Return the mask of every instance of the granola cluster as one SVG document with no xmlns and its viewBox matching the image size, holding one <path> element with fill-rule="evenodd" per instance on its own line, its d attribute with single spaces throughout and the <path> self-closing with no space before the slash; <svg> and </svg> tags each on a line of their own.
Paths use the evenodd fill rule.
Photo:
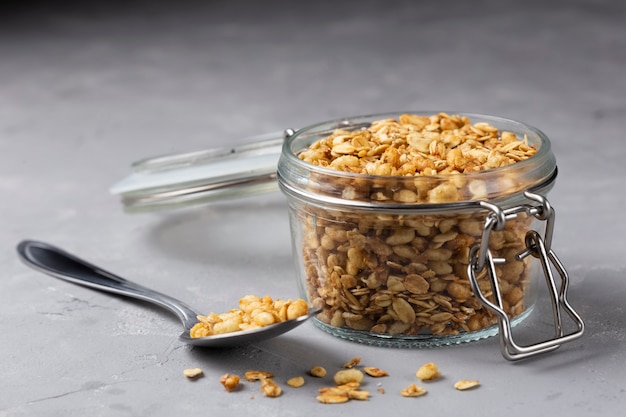
<svg viewBox="0 0 626 417">
<path fill-rule="evenodd" d="M 330 326 L 380 334 L 411 336 L 429 334 L 444 335 L 481 330 L 495 323 L 495 319 L 472 294 L 467 276 L 470 248 L 480 241 L 486 212 L 465 212 L 416 214 L 347 210 L 302 204 L 297 211 L 301 237 L 300 246 L 308 295 L 313 306 L 322 308 L 319 319 Z M 315 142 L 298 155 L 301 160 L 317 166 L 358 175 L 337 175 L 314 172 L 313 191 L 342 198 L 380 203 L 436 204 L 487 198 L 490 193 L 490 184 L 470 174 L 500 168 L 532 157 L 537 150 L 525 139 L 485 123 L 472 123 L 467 117 L 440 113 L 429 116 L 403 114 L 398 118 L 375 121 L 366 129 L 354 131 L 337 129 L 329 136 Z M 527 261 L 519 261 L 514 257 L 525 248 L 524 237 L 533 218 L 521 215 L 505 224 L 505 229 L 491 232 L 489 247 L 494 257 L 507 259 L 505 263 L 496 267 L 506 312 L 513 318 L 526 310 L 524 299 L 528 284 L 529 268 Z M 506 190 L 513 194 L 524 186 L 504 175 L 497 181 L 510 183 Z M 478 277 L 482 292 L 489 296 L 490 285 L 485 275 Z"/>
<path fill-rule="evenodd" d="M 447 203 L 470 199 L 481 199 L 489 195 L 489 183 L 466 175 L 482 171 L 500 168 L 530 158 L 537 150 L 528 144 L 527 138 L 520 139 L 514 132 L 502 131 L 484 122 L 472 124 L 467 116 L 440 114 L 430 116 L 404 114 L 397 119 L 386 119 L 375 121 L 366 129 L 354 131 L 338 129 L 329 136 L 315 142 L 297 156 L 302 160 L 317 166 L 343 172 L 382 177 L 393 177 L 393 180 L 353 178 L 348 179 L 327 177 L 318 179 L 322 187 L 314 191 L 330 194 L 338 192 L 341 197 L 352 200 L 367 200 L 379 202 L 418 203 Z M 506 184 L 507 193 L 513 192 L 526 185 L 502 174 L 498 180 L 500 189 Z"/>
<path fill-rule="evenodd" d="M 246 330 L 250 330 L 297 318 L 308 313 L 308 303 L 302 299 L 291 300 L 273 299 L 269 296 L 260 297 L 255 295 L 246 295 L 239 300 L 239 309 L 233 309 L 223 313 L 211 313 L 205 316 L 201 315 L 196 316 L 198 321 L 190 330 L 190 337 L 197 338 Z"/>
</svg>

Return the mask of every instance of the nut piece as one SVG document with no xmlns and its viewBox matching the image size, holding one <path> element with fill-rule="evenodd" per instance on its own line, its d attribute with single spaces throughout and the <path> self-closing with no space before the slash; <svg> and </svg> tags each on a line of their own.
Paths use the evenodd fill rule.
<svg viewBox="0 0 626 417">
<path fill-rule="evenodd" d="M 202 369 L 198 368 L 192 368 L 190 369 L 185 369 L 183 372 L 184 376 L 190 379 L 198 378 L 199 377 L 203 375 L 203 373 Z"/>
<path fill-rule="evenodd" d="M 321 366 L 312 366 L 309 372 L 311 374 L 309 375 L 319 378 L 323 378 L 327 373 L 326 369 Z"/>
<path fill-rule="evenodd" d="M 238 375 L 230 374 L 226 374 L 222 375 L 220 379 L 220 382 L 228 392 L 230 392 L 239 386 L 240 378 Z"/>
<path fill-rule="evenodd" d="M 476 387 L 480 385 L 478 380 L 459 380 L 454 384 L 454 388 L 461 391 L 466 390 L 468 390 Z"/>
<path fill-rule="evenodd" d="M 298 376 L 296 377 L 291 378 L 287 381 L 287 385 L 288 385 L 294 388 L 298 388 L 303 386 L 305 382 L 304 378 L 302 376 Z"/>
<path fill-rule="evenodd" d="M 272 379 L 266 378 L 261 380 L 261 391 L 265 396 L 273 398 L 278 397 L 282 394 L 282 390 Z"/>
<path fill-rule="evenodd" d="M 353 358 L 348 362 L 343 365 L 344 368 L 348 368 L 348 369 L 352 368 L 356 366 L 360 363 L 361 359 L 360 357 L 357 357 Z"/>
<path fill-rule="evenodd" d="M 185 369 L 183 372 L 183 376 L 184 374 L 187 378 L 192 379 L 200 377 L 203 375 L 202 369 L 198 368 L 191 368 L 189 369 Z"/>
<path fill-rule="evenodd" d="M 248 381 L 252 382 L 256 381 L 274 377 L 274 374 L 270 372 L 264 371 L 250 370 L 246 372 L 245 371 L 244 378 Z"/>
<path fill-rule="evenodd" d="M 429 381 L 438 378 L 441 374 L 438 369 L 435 363 L 430 362 L 421 366 L 416 373 L 417 378 L 423 381 Z"/>
<path fill-rule="evenodd" d="M 416 397 L 421 396 L 427 393 L 427 391 L 425 388 L 417 386 L 416 384 L 411 384 L 404 389 L 400 391 L 401 395 L 405 397 Z"/>
<path fill-rule="evenodd" d="M 368 375 L 375 378 L 388 376 L 389 374 L 385 371 L 379 368 L 375 367 L 364 367 L 364 372 Z"/>
<path fill-rule="evenodd" d="M 364 377 L 363 373 L 357 369 L 348 369 L 342 370 L 336 372 L 333 378 L 334 382 L 338 385 L 342 385 L 354 382 L 360 384 Z"/>
</svg>

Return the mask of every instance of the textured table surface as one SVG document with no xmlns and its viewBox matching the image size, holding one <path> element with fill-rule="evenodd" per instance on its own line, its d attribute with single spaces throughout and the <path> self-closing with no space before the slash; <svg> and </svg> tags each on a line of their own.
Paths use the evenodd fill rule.
<svg viewBox="0 0 626 417">
<path fill-rule="evenodd" d="M 626 257 L 624 209 L 626 205 L 624 121 L 626 114 L 626 9 L 622 1 L 535 1 L 419 2 L 393 1 L 256 2 L 250 1 L 147 2 L 22 2 L 0 12 L 0 302 L 0 416 L 94 416 L 255 415 L 259 416 L 346 415 L 422 415 L 618 415 L 626 406 Z M 331 118 L 388 111 L 435 109 L 479 112 L 517 119 L 541 128 L 552 140 L 560 175 L 549 197 L 557 212 L 554 248 L 571 275 L 570 300 L 588 324 L 584 337 L 540 358 L 511 364 L 500 356 L 497 337 L 456 347 L 429 349 L 394 349 L 365 346 L 333 338 L 309 323 L 276 339 L 232 350 L 195 350 L 177 341 L 180 325 L 174 317 L 158 309 L 56 280 L 22 265 L 14 248 L 24 238 L 44 240 L 62 247 L 109 270 L 179 298 L 203 310 L 224 311 L 246 292 L 293 298 L 296 292 L 285 198 L 279 193 L 156 213 L 127 214 L 107 188 L 130 173 L 130 163 L 143 157 L 235 144 L 250 135 L 295 128 Z M 371 401 L 326 406 L 315 402 L 316 389 L 329 382 L 311 380 L 298 390 L 284 386 L 285 379 L 301 374 L 313 364 L 333 371 L 355 356 L 390 373 L 390 377 L 368 382 Z M 286 390 L 279 399 L 263 398 L 256 385 L 246 383 L 239 392 L 227 393 L 217 381 L 222 373 L 243 373 L 250 368 L 273 371 Z M 428 360 L 438 363 L 445 378 L 428 385 L 429 394 L 416 400 L 400 397 L 399 390 L 415 381 L 415 369 Z M 541 307 L 520 329 L 541 333 L 550 323 Z M 451 385 L 460 378 L 480 379 L 480 389 L 457 393 Z M 192 383 L 182 376 L 183 368 L 203 368 L 206 376 Z"/>
</svg>

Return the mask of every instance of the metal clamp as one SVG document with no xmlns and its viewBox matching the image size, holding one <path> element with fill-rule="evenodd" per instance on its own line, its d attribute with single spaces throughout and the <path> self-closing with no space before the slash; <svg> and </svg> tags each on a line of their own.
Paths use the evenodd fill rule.
<svg viewBox="0 0 626 417">
<path fill-rule="evenodd" d="M 551 247 L 555 212 L 544 196 L 527 191 L 523 194 L 537 205 L 528 204 L 504 210 L 490 203 L 481 203 L 482 207 L 489 210 L 483 230 L 481 242 L 472 247 L 469 256 L 470 260 L 467 271 L 471 287 L 475 295 L 482 305 L 494 313 L 498 321 L 501 352 L 505 359 L 515 361 L 557 349 L 562 344 L 581 337 L 584 332 L 584 322 L 576 311 L 572 308 L 567 299 L 569 280 L 568 274 Z M 518 262 L 531 255 L 540 260 L 551 300 L 556 335 L 551 339 L 527 346 L 520 346 L 513 340 L 511 320 L 505 311 L 494 265 L 503 263 L 507 260 L 493 257 L 489 249 L 489 239 L 492 230 L 502 230 L 507 220 L 515 219 L 520 213 L 525 213 L 547 223 L 543 237 L 535 230 L 528 231 L 525 238 L 526 249 L 515 256 Z M 492 288 L 493 302 L 484 295 L 478 284 L 477 275 L 485 270 Z M 576 330 L 566 334 L 563 327 L 562 312 L 566 312 L 576 326 Z M 557 289 L 552 268 L 556 270 L 560 277 L 560 287 Z"/>
</svg>

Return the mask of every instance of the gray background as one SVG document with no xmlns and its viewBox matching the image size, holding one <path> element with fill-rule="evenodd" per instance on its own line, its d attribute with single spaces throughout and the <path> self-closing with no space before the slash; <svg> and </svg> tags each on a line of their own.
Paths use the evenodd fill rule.
<svg viewBox="0 0 626 417">
<path fill-rule="evenodd" d="M 619 415 L 626 405 L 625 254 L 624 119 L 626 115 L 626 3 L 617 0 L 535 1 L 392 1 L 261 2 L 247 1 L 163 2 L 19 2 L 0 12 L 0 333 L 0 416 L 90 416 L 256 415 L 260 416 L 341 415 L 418 415 Z M 435 109 L 489 113 L 524 121 L 542 129 L 551 138 L 561 174 L 549 197 L 557 212 L 554 248 L 571 275 L 570 299 L 588 325 L 585 337 L 538 359 L 512 364 L 500 357 L 497 338 L 456 347 L 421 350 L 374 348 L 332 338 L 309 323 L 277 339 L 238 349 L 217 351 L 192 349 L 178 342 L 179 322 L 164 311 L 62 282 L 29 269 L 18 261 L 14 248 L 21 239 L 34 238 L 54 243 L 114 272 L 180 298 L 203 310 L 224 311 L 246 292 L 293 298 L 296 294 L 285 199 L 278 193 L 160 213 L 127 215 L 107 188 L 130 172 L 131 162 L 149 156 L 240 143 L 246 136 L 302 126 L 332 118 L 386 111 Z M 378 394 L 376 381 L 369 381 L 372 400 L 331 406 L 316 403 L 316 390 L 329 381 L 313 381 L 276 399 L 264 398 L 252 383 L 235 393 L 226 393 L 217 382 L 222 373 L 261 369 L 274 371 L 280 383 L 318 363 L 332 371 L 355 356 L 392 374 L 379 382 L 387 393 Z M 414 371 L 427 360 L 437 362 L 445 379 L 428 385 L 429 394 L 416 400 L 399 397 L 398 390 L 415 381 Z M 540 336 L 548 324 L 548 309 L 540 309 L 519 331 Z M 459 378 L 480 379 L 482 387 L 470 392 L 455 392 L 450 386 Z M 182 369 L 201 366 L 207 375 L 194 383 L 183 379 Z"/>
</svg>

